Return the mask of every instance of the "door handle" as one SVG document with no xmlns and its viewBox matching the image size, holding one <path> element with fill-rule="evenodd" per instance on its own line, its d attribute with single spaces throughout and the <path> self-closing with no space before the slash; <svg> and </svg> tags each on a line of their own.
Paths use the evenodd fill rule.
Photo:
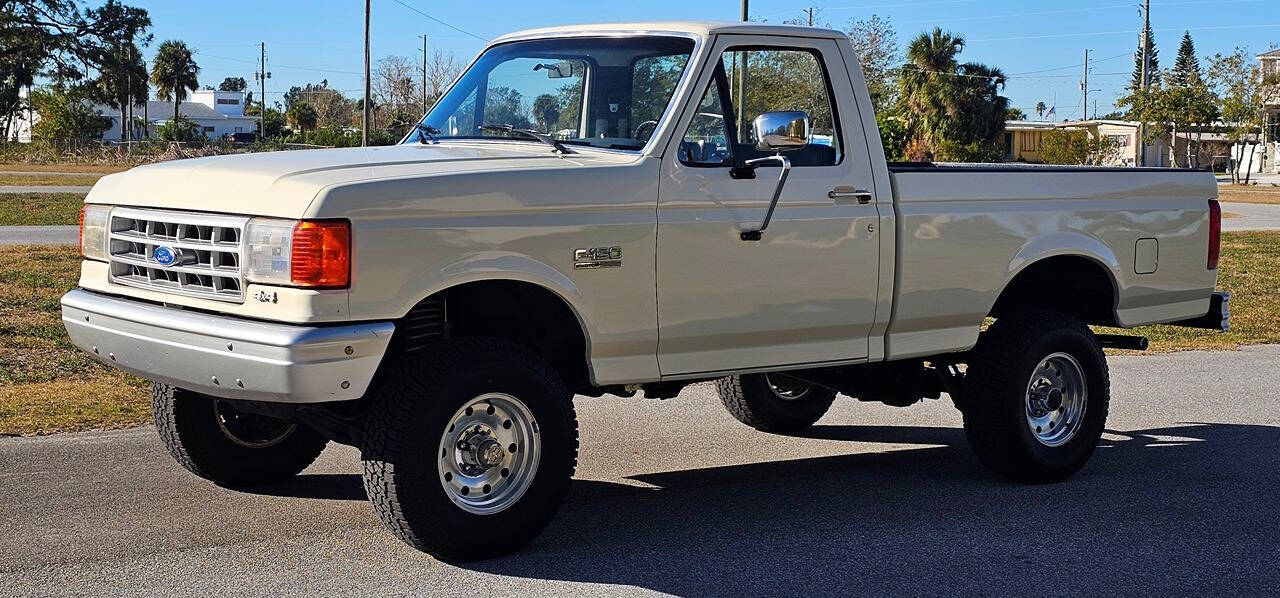
<svg viewBox="0 0 1280 598">
<path fill-rule="evenodd" d="M 828 198 L 835 200 L 837 204 L 844 203 L 839 200 L 851 198 L 856 199 L 857 203 L 863 205 L 871 203 L 873 196 L 871 192 L 863 190 L 855 190 L 843 187 L 838 187 L 828 192 Z"/>
</svg>

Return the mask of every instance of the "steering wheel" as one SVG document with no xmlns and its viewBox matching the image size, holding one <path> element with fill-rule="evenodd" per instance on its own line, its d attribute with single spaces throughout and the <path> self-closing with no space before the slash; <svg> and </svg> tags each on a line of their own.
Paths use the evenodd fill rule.
<svg viewBox="0 0 1280 598">
<path fill-rule="evenodd" d="M 647 137 L 643 138 L 640 137 L 641 130 L 648 126 L 656 130 L 657 120 L 646 120 L 638 125 L 635 129 L 632 138 L 639 140 L 647 140 Z M 649 131 L 651 136 L 653 131 Z"/>
</svg>

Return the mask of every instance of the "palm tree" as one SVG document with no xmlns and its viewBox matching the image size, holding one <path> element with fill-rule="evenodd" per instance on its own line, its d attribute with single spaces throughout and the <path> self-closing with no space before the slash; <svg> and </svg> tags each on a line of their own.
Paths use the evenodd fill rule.
<svg viewBox="0 0 1280 598">
<path fill-rule="evenodd" d="M 1039 117 L 1042 119 L 1047 108 L 1046 104 L 1042 101 L 1039 101 L 1035 107 L 1035 109 Z"/>
<path fill-rule="evenodd" d="M 931 32 L 922 33 L 910 42 L 907 49 L 907 63 L 904 67 L 900 81 L 903 101 L 908 109 L 906 113 L 909 127 L 915 131 L 916 136 L 932 146 L 941 140 L 949 115 L 956 112 L 955 94 L 957 61 L 956 57 L 965 45 L 963 37 L 935 27 Z"/>
<path fill-rule="evenodd" d="M 151 71 L 151 78 L 156 88 L 156 95 L 160 100 L 174 100 L 174 121 L 179 119 L 179 104 L 187 98 L 187 92 L 198 89 L 198 78 L 199 68 L 193 57 L 194 52 L 183 42 L 176 40 L 167 40 L 160 45 Z"/>
<path fill-rule="evenodd" d="M 120 111 L 121 140 L 125 140 L 128 135 L 131 106 L 147 101 L 149 95 L 148 76 L 145 62 L 137 46 L 130 41 L 116 47 L 106 55 L 100 76 L 95 83 L 95 96 Z"/>
<path fill-rule="evenodd" d="M 307 130 L 315 127 L 318 119 L 318 114 L 312 105 L 307 102 L 295 102 L 289 108 L 286 113 L 286 120 L 293 126 L 298 127 L 302 135 L 303 143 L 306 143 L 306 136 Z"/>
</svg>

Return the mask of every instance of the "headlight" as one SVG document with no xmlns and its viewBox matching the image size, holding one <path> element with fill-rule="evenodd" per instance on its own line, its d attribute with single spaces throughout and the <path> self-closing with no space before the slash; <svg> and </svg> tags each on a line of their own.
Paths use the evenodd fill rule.
<svg viewBox="0 0 1280 598">
<path fill-rule="evenodd" d="M 84 258 L 102 261 L 108 261 L 108 238 L 109 218 L 111 206 L 92 204 L 85 204 L 82 209 L 80 219 L 79 237 L 81 254 Z"/>
<path fill-rule="evenodd" d="M 314 288 L 348 288 L 350 280 L 351 246 L 350 223 L 344 220 L 304 220 L 300 221 L 262 218 L 254 218 L 246 225 L 247 264 L 246 275 L 251 282 Z"/>
</svg>

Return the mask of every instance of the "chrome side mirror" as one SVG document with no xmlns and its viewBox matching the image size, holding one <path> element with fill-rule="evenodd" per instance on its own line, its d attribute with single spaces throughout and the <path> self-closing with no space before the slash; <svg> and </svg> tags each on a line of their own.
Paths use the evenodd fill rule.
<svg viewBox="0 0 1280 598">
<path fill-rule="evenodd" d="M 810 136 L 809 119 L 807 113 L 800 111 L 779 111 L 760 114 L 753 121 L 753 127 L 754 135 L 757 140 L 756 149 L 763 151 L 781 152 L 792 151 L 804 148 L 809 144 Z"/>
<path fill-rule="evenodd" d="M 756 149 L 763 151 L 773 151 L 775 155 L 746 161 L 743 165 L 754 168 L 764 163 L 778 163 L 782 168 L 768 209 L 760 226 L 740 233 L 741 239 L 745 241 L 759 241 L 772 219 L 791 168 L 790 160 L 783 156 L 783 152 L 798 150 L 808 146 L 810 133 L 808 115 L 802 111 L 779 111 L 760 114 L 753 121 L 753 130 L 757 140 Z"/>
</svg>

